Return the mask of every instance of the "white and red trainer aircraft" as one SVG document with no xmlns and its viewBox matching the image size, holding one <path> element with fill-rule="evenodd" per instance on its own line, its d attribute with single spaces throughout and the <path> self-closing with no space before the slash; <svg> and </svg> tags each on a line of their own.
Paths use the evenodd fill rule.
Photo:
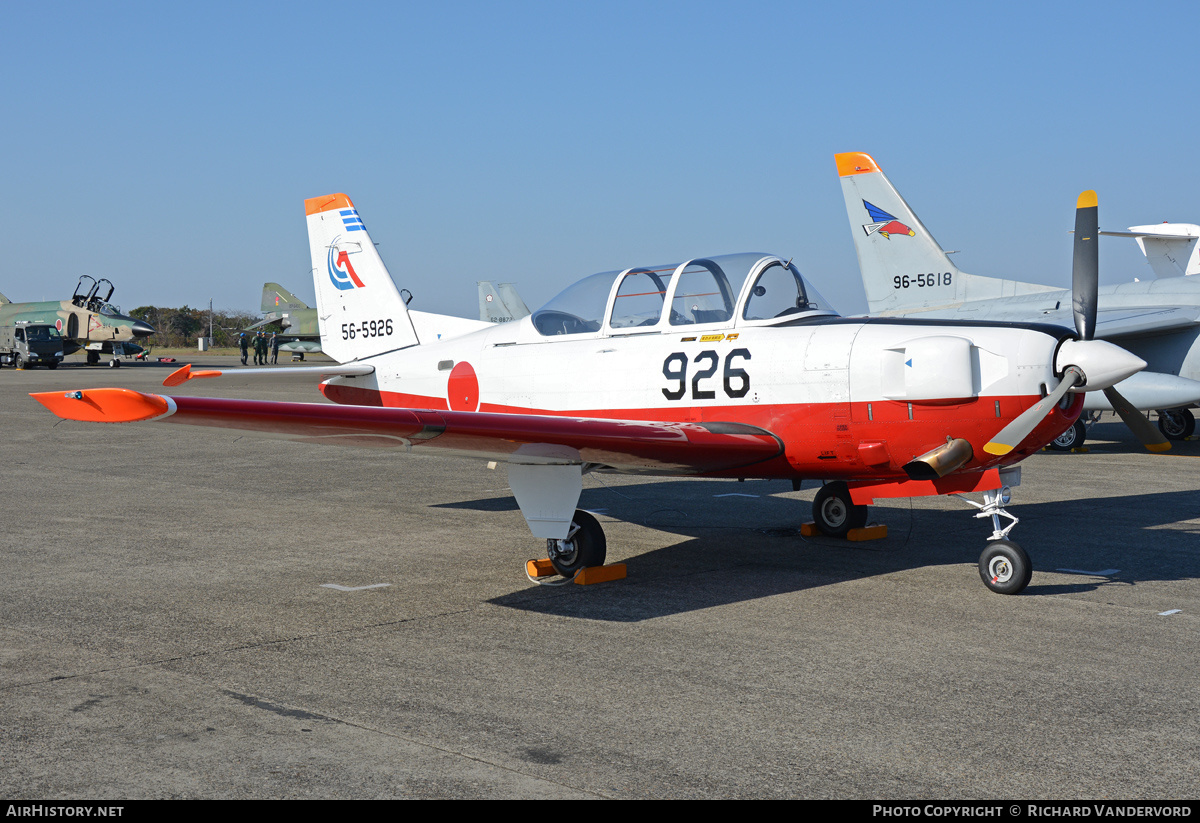
<svg viewBox="0 0 1200 823">
<path fill-rule="evenodd" d="M 34 394 L 37 399 L 62 418 L 103 422 L 154 421 L 246 430 L 308 442 L 440 452 L 505 462 L 513 494 L 534 536 L 545 539 L 550 560 L 564 577 L 606 560 L 605 534 L 593 516 L 577 509 L 584 473 L 597 472 L 825 481 L 812 506 L 816 524 L 826 534 L 841 535 L 867 521 L 867 504 L 880 498 L 983 492 L 980 517 L 991 517 L 995 529 L 979 561 L 980 575 L 992 591 L 1016 594 L 1028 584 L 1032 568 L 1025 551 L 1006 538 L 1017 520 L 1003 509 L 1020 474 L 1015 465 L 1069 428 L 1081 413 L 1084 391 L 1103 389 L 1143 368 L 1144 362 L 1110 343 L 1089 339 L 1094 325 L 1096 194 L 1080 197 L 1076 242 L 1086 252 L 1076 266 L 1078 306 L 1077 335 L 1059 326 L 838 317 L 789 260 L 761 253 L 729 255 L 595 274 L 571 286 L 529 317 L 448 338 L 422 338 L 349 197 L 338 193 L 305 201 L 323 346 L 341 364 L 288 370 L 325 378 L 320 391 L 337 405 L 156 395 L 115 388 Z M 166 380 L 168 387 L 221 371 L 193 372 L 188 365 Z"/>
</svg>

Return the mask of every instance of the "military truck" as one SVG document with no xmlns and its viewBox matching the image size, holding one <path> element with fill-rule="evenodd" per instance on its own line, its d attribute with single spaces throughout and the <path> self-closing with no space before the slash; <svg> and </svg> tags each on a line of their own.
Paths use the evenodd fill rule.
<svg viewBox="0 0 1200 823">
<path fill-rule="evenodd" d="M 53 325 L 18 321 L 15 325 L 0 326 L 0 365 L 11 365 L 17 368 L 29 368 L 43 365 L 50 369 L 55 369 L 64 357 L 64 342 L 60 331 Z"/>
</svg>

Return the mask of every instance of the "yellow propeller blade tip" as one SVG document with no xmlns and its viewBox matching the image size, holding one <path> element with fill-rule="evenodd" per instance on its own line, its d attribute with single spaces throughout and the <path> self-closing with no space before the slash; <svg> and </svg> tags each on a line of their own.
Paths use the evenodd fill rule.
<svg viewBox="0 0 1200 823">
<path fill-rule="evenodd" d="M 989 442 L 984 447 L 984 451 L 992 455 L 1002 456 L 1012 451 L 1013 446 L 996 442 Z"/>
<path fill-rule="evenodd" d="M 1077 209 L 1090 208 L 1094 208 L 1098 207 L 1098 199 L 1095 190 L 1087 190 L 1080 194 L 1077 201 Z"/>
<path fill-rule="evenodd" d="M 1151 444 L 1146 444 L 1145 448 L 1150 451 L 1158 453 L 1169 451 L 1172 446 L 1168 443 L 1155 443 Z"/>
</svg>

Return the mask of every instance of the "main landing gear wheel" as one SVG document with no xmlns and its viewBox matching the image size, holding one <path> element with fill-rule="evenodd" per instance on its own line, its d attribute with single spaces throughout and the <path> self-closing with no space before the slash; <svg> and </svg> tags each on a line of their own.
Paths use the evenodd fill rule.
<svg viewBox="0 0 1200 823">
<path fill-rule="evenodd" d="M 1158 410 L 1158 426 L 1163 435 L 1171 440 L 1184 440 L 1192 435 L 1195 429 L 1195 417 L 1189 409 L 1177 409 L 1173 410 Z"/>
<path fill-rule="evenodd" d="M 822 486 L 813 501 L 813 518 L 818 529 L 824 534 L 834 537 L 844 537 L 850 529 L 864 527 L 867 521 L 868 507 L 864 505 L 854 505 L 847 484 L 842 481 L 836 481 Z"/>
<path fill-rule="evenodd" d="M 602 528 L 596 519 L 586 511 L 576 509 L 566 540 L 547 539 L 547 551 L 549 559 L 558 573 L 564 577 L 571 578 L 579 571 L 587 567 L 602 566 L 606 558 L 606 540 Z"/>
<path fill-rule="evenodd" d="M 1021 592 L 1030 582 L 1032 574 L 1032 565 L 1025 551 L 1016 543 L 1006 540 L 996 540 L 988 543 L 979 559 L 979 573 L 985 585 L 995 593 L 1012 595 Z"/>
<path fill-rule="evenodd" d="M 96 351 L 88 351 L 86 357 L 87 365 L 92 366 L 97 365 L 100 360 L 100 353 Z"/>
<path fill-rule="evenodd" d="M 1049 449 L 1057 451 L 1069 451 L 1080 447 L 1084 444 L 1086 437 L 1086 424 L 1081 420 L 1077 420 L 1072 427 L 1048 444 Z"/>
</svg>

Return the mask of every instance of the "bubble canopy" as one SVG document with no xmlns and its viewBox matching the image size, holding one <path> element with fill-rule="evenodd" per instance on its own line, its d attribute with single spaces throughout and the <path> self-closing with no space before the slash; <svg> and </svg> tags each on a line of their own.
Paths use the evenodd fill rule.
<svg viewBox="0 0 1200 823">
<path fill-rule="evenodd" d="M 604 333 L 609 336 L 670 331 L 689 328 L 772 325 L 814 315 L 836 315 L 835 311 L 789 261 L 759 252 L 691 259 L 681 264 L 634 268 L 595 274 L 576 282 L 531 315 L 531 320 L 539 333 L 546 336 Z"/>
</svg>

